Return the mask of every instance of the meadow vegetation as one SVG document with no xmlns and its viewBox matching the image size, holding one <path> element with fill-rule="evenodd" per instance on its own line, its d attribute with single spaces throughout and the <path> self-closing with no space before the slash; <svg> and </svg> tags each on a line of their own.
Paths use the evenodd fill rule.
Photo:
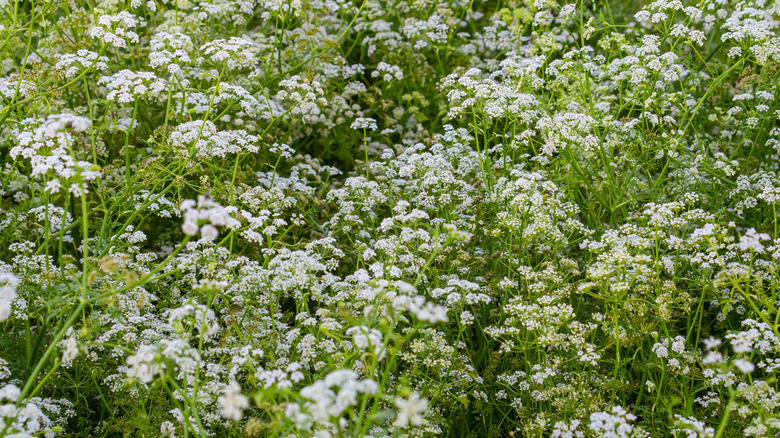
<svg viewBox="0 0 780 438">
<path fill-rule="evenodd" d="M 773 0 L 554 1 L 550 0 L 0 0 L 0 437 L 421 437 L 682 438 L 775 437 L 780 435 L 780 241 L 777 204 L 780 200 L 780 5 Z"/>
</svg>

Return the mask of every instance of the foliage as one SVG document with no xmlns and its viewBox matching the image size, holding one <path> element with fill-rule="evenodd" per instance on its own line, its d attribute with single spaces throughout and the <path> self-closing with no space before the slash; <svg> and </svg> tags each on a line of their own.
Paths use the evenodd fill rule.
<svg viewBox="0 0 780 438">
<path fill-rule="evenodd" d="M 651 3 L 533 0 L 147 0 L 0 0 L 0 327 L 0 436 L 351 436 L 678 437 L 777 436 L 780 432 L 780 395 L 776 375 L 780 365 L 780 236 L 778 232 L 780 125 L 780 5 L 770 0 L 659 0 Z"/>
</svg>

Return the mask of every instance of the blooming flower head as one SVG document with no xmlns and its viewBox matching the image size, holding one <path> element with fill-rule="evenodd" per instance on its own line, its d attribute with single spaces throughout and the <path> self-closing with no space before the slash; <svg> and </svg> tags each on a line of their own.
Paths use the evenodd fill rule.
<svg viewBox="0 0 780 438">
<path fill-rule="evenodd" d="M 382 340 L 382 333 L 378 330 L 369 328 L 364 326 L 350 327 L 346 332 L 347 335 L 352 335 L 356 347 L 363 349 L 370 347 L 373 348 L 375 354 L 380 362 L 384 357 L 386 352 Z"/>
<path fill-rule="evenodd" d="M 374 119 L 370 118 L 358 117 L 351 125 L 352 129 L 360 130 L 365 129 L 373 131 L 377 129 L 377 125 Z"/>
<path fill-rule="evenodd" d="M 249 401 L 247 397 L 241 394 L 241 386 L 235 381 L 230 381 L 226 387 L 222 395 L 217 399 L 220 406 L 222 415 L 226 418 L 235 421 L 239 421 L 243 416 L 244 411 L 249 405 Z"/>
<path fill-rule="evenodd" d="M 423 422 L 423 415 L 428 407 L 428 398 L 421 398 L 417 392 L 414 392 L 406 399 L 397 396 L 395 400 L 395 405 L 398 410 L 397 417 L 393 424 L 395 426 L 401 428 L 405 428 L 411 425 L 414 426 L 420 426 Z"/>
<path fill-rule="evenodd" d="M 738 246 L 741 251 L 745 251 L 752 250 L 757 253 L 762 253 L 764 250 L 764 246 L 760 242 L 763 240 L 767 240 L 770 238 L 768 234 L 764 233 L 757 233 L 754 228 L 750 228 L 746 233 L 741 236 Z"/>
</svg>

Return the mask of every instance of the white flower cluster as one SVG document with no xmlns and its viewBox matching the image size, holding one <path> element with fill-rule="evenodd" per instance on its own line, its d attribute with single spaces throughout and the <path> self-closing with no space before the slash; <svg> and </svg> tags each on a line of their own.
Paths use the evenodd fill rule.
<svg viewBox="0 0 780 438">
<path fill-rule="evenodd" d="M 633 427 L 631 423 L 638 418 L 634 415 L 629 413 L 623 408 L 619 406 L 614 406 L 610 412 L 599 412 L 591 414 L 589 428 L 599 436 L 605 438 L 628 438 L 632 437 Z"/>
<path fill-rule="evenodd" d="M 323 97 L 324 93 L 322 85 L 319 81 L 310 81 L 297 75 L 281 81 L 279 85 L 281 89 L 276 93 L 276 98 L 282 101 L 290 101 L 292 104 L 291 114 L 300 115 L 306 123 L 312 124 L 323 120 L 321 107 L 327 105 L 327 99 Z"/>
<path fill-rule="evenodd" d="M 197 330 L 201 339 L 208 340 L 215 336 L 219 331 L 220 327 L 215 315 L 214 311 L 206 306 L 191 300 L 178 308 L 171 309 L 167 312 L 168 322 L 171 326 L 180 330 L 184 331 L 184 324 L 190 325 Z"/>
<path fill-rule="evenodd" d="M 356 372 L 349 370 L 337 370 L 330 373 L 324 378 L 300 390 L 300 396 L 307 400 L 302 403 L 289 403 L 284 414 L 293 421 L 299 429 L 306 431 L 310 430 L 315 423 L 323 426 L 330 426 L 333 418 L 340 422 L 342 414 L 347 410 L 358 404 L 358 398 L 361 394 L 366 395 L 375 394 L 379 389 L 377 383 L 370 379 L 359 380 Z"/>
<path fill-rule="evenodd" d="M 780 8 L 767 0 L 652 0 L 628 14 L 621 2 L 315 1 L 238 0 L 0 1 L 0 326 L 0 435 L 56 437 L 60 435 L 201 436 L 425 437 L 458 434 L 568 438 L 780 436 L 780 333 L 776 324 L 780 283 L 780 126 Z"/>
<path fill-rule="evenodd" d="M 741 236 L 738 247 L 742 251 L 746 251 L 751 250 L 755 252 L 759 253 L 763 252 L 765 248 L 760 242 L 763 240 L 769 240 L 770 236 L 765 233 L 757 233 L 754 228 L 750 228 Z"/>
<path fill-rule="evenodd" d="M 425 297 L 417 295 L 418 296 L 397 295 L 393 301 L 393 306 L 398 310 L 403 310 L 411 312 L 418 320 L 433 324 L 450 321 L 447 315 L 447 308 L 435 303 L 427 301 Z"/>
<path fill-rule="evenodd" d="M 231 218 L 227 210 L 216 203 L 206 196 L 199 196 L 198 200 L 186 200 L 181 203 L 180 209 L 183 213 L 183 219 L 182 230 L 186 235 L 195 236 L 200 232 L 202 240 L 209 242 L 213 242 L 218 236 L 218 231 L 215 226 L 232 225 L 235 220 Z"/>
<path fill-rule="evenodd" d="M 715 434 L 715 429 L 706 425 L 704 422 L 692 417 L 684 417 L 678 414 L 675 417 L 678 428 L 673 430 L 674 433 L 682 433 L 688 438 L 714 438 Z"/>
<path fill-rule="evenodd" d="M 362 130 L 368 130 L 373 131 L 377 129 L 377 125 L 375 120 L 371 118 L 360 117 L 355 120 L 351 125 L 351 129 Z"/>
<path fill-rule="evenodd" d="M 402 428 L 405 428 L 409 426 L 421 426 L 423 422 L 423 415 L 428 408 L 428 400 L 425 398 L 421 398 L 419 394 L 414 392 L 406 399 L 397 396 L 395 400 L 395 405 L 398 410 L 396 418 L 392 425 Z"/>
<path fill-rule="evenodd" d="M 184 156 L 189 156 L 194 147 L 195 155 L 199 160 L 210 160 L 218 157 L 223 159 L 229 154 L 236 154 L 244 152 L 255 153 L 259 152 L 258 138 L 242 130 L 223 131 L 218 129 L 213 122 L 206 120 L 196 120 L 179 125 L 170 135 L 170 143 Z"/>
<path fill-rule="evenodd" d="M 369 348 L 372 348 L 377 360 L 381 361 L 385 356 L 386 351 L 382 341 L 383 334 L 378 330 L 363 326 L 357 326 L 346 329 L 346 335 L 351 336 L 356 347 L 362 350 Z"/>
<path fill-rule="evenodd" d="M 171 33 L 162 31 L 155 34 L 150 41 L 150 47 L 152 51 L 149 55 L 149 65 L 153 68 L 165 68 L 168 73 L 175 75 L 179 75 L 183 72 L 182 67 L 191 64 L 192 60 L 190 54 L 193 48 L 192 40 L 188 35 L 178 32 Z"/>
<path fill-rule="evenodd" d="M 29 159 L 32 177 L 46 180 L 45 191 L 52 193 L 58 193 L 64 186 L 68 186 L 69 191 L 78 196 L 88 192 L 86 183 L 100 177 L 101 173 L 93 164 L 87 161 L 76 161 L 72 152 L 76 140 L 71 132 L 80 133 L 89 129 L 91 125 L 90 119 L 67 113 L 52 115 L 43 120 L 37 119 L 26 119 L 22 130 L 16 132 L 17 145 L 11 148 L 9 155 L 14 159 L 21 158 Z"/>
<path fill-rule="evenodd" d="M 383 81 L 388 82 L 392 82 L 394 79 L 399 81 L 403 80 L 404 76 L 403 72 L 400 67 L 386 63 L 387 62 L 381 61 L 377 66 L 375 70 L 371 73 L 371 77 L 377 78 L 381 76 Z"/>
<path fill-rule="evenodd" d="M 220 404 L 222 415 L 226 418 L 235 421 L 239 421 L 243 416 L 243 412 L 249 405 L 249 401 L 247 397 L 241 394 L 241 386 L 235 381 L 231 381 L 226 387 L 224 392 L 218 399 L 218 403 Z"/>
<path fill-rule="evenodd" d="M 7 321 L 11 313 L 12 304 L 16 297 L 17 296 L 16 291 L 19 281 L 17 277 L 10 273 L 4 272 L 0 274 L 0 322 Z"/>
<path fill-rule="evenodd" d="M 92 70 L 99 70 L 104 71 L 108 69 L 108 57 L 104 56 L 100 56 L 96 53 L 85 49 L 80 49 L 74 54 L 63 54 L 59 55 L 55 68 L 63 72 L 66 78 L 72 78 L 79 74 Z"/>
<path fill-rule="evenodd" d="M 103 76 L 98 80 L 98 84 L 106 88 L 106 99 L 110 101 L 115 101 L 121 104 L 137 102 L 139 99 L 159 97 L 167 88 L 167 83 L 163 80 L 159 78 L 152 72 L 136 72 L 126 69 L 118 72 L 110 76 Z"/>
<path fill-rule="evenodd" d="M 76 415 L 73 404 L 65 399 L 53 399 L 36 397 L 20 400 L 21 390 L 14 384 L 6 384 L 0 387 L 0 424 L 3 428 L 1 430 L 4 436 L 11 437 L 24 437 L 43 436 L 50 437 L 54 436 L 53 430 L 60 429 L 67 424 L 68 420 Z"/>
<path fill-rule="evenodd" d="M 126 48 L 139 42 L 139 35 L 132 29 L 145 27 L 145 21 L 127 11 L 122 11 L 115 15 L 105 14 L 98 17 L 97 22 L 90 32 L 90 36 L 116 48 Z"/>
<path fill-rule="evenodd" d="M 159 345 L 140 345 L 135 353 L 127 358 L 127 367 L 126 374 L 128 378 L 136 379 L 142 383 L 149 384 L 160 374 L 167 371 L 170 365 L 174 365 L 175 371 L 187 374 L 195 370 L 201 359 L 198 350 L 189 346 L 184 340 L 162 340 Z"/>
<path fill-rule="evenodd" d="M 437 14 L 433 14 L 426 20 L 422 20 L 415 18 L 410 18 L 406 20 L 401 30 L 408 40 L 414 41 L 414 49 L 418 50 L 447 41 L 447 35 L 450 30 L 450 27 L 447 22 L 443 21 L 443 17 Z"/>
<path fill-rule="evenodd" d="M 471 68 L 462 75 L 453 74 L 444 79 L 443 86 L 447 91 L 447 97 L 450 103 L 449 117 L 455 117 L 475 111 L 483 113 L 490 119 L 509 117 L 514 117 L 523 122 L 535 121 L 539 118 L 538 101 L 532 94 L 519 91 L 513 80 L 499 82 L 491 78 L 483 79 L 483 72 L 477 68 Z"/>
<path fill-rule="evenodd" d="M 215 64 L 220 65 L 225 65 L 228 70 L 234 70 L 254 67 L 259 62 L 252 41 L 236 37 L 232 37 L 227 40 L 223 39 L 211 41 L 203 45 L 200 49 L 202 54 Z"/>
</svg>

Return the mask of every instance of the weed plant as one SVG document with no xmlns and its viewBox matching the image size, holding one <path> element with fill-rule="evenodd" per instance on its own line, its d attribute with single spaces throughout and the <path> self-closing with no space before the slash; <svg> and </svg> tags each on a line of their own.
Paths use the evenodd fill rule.
<svg viewBox="0 0 780 438">
<path fill-rule="evenodd" d="M 780 436 L 780 241 L 777 204 L 780 200 L 780 4 L 773 0 L 549 1 L 545 0 L 0 0 L 0 437 L 427 437 L 676 438 L 771 437 Z"/>
</svg>

